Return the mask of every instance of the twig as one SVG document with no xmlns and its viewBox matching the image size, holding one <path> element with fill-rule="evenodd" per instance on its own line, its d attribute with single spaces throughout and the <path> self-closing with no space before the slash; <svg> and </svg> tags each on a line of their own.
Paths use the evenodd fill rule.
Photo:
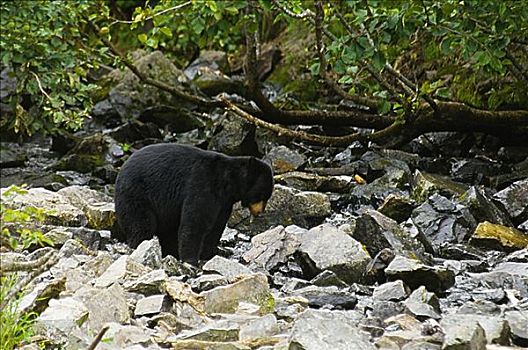
<svg viewBox="0 0 528 350">
<path fill-rule="evenodd" d="M 37 74 L 30 70 L 29 72 L 34 75 L 35 78 L 37 82 L 39 89 L 45 96 L 49 101 L 52 101 L 52 99 L 46 92 L 43 88 L 42 84 L 41 83 L 40 79 Z"/>
<path fill-rule="evenodd" d="M 21 290 L 27 285 L 37 276 L 46 270 L 47 270 L 58 261 L 58 257 L 55 253 L 55 251 L 50 251 L 43 257 L 46 257 L 46 262 L 41 265 L 36 269 L 30 272 L 18 281 L 9 291 L 0 305 L 0 314 L 4 309 Z"/>
<path fill-rule="evenodd" d="M 168 8 L 152 15 L 140 21 L 138 20 L 132 20 L 128 21 L 124 20 L 116 20 L 113 22 L 109 24 L 109 27 L 113 25 L 118 23 L 129 24 L 139 23 L 143 21 L 147 21 L 152 19 L 158 16 L 168 12 L 171 11 L 178 10 L 192 4 L 192 1 L 187 1 L 186 3 L 180 4 L 170 8 Z"/>
<path fill-rule="evenodd" d="M 307 9 L 304 10 L 300 13 L 295 13 L 282 4 L 277 0 L 272 0 L 272 3 L 289 16 L 292 17 L 301 19 L 305 19 L 310 17 L 314 17 L 314 13 L 311 10 Z"/>
<path fill-rule="evenodd" d="M 108 331 L 109 327 L 110 326 L 104 326 L 99 332 L 87 349 L 88 350 L 94 350 L 98 344 L 99 344 L 103 337 L 106 332 Z"/>
</svg>

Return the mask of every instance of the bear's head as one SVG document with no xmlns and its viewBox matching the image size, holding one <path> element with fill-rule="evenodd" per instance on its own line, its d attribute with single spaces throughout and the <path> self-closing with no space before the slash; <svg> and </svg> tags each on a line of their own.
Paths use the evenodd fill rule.
<svg viewBox="0 0 528 350">
<path fill-rule="evenodd" d="M 247 164 L 247 185 L 245 193 L 242 197 L 241 204 L 249 209 L 252 215 L 256 216 L 263 212 L 268 201 L 272 193 L 274 185 L 272 167 L 265 162 L 254 157 L 249 157 Z"/>
</svg>

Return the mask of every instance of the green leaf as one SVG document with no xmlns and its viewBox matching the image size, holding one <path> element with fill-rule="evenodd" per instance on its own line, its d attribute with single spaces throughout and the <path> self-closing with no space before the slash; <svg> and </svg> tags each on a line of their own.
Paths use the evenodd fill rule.
<svg viewBox="0 0 528 350">
<path fill-rule="evenodd" d="M 148 37 L 146 34 L 142 33 L 137 36 L 137 37 L 139 41 L 143 44 L 147 43 Z"/>
<path fill-rule="evenodd" d="M 384 55 L 378 51 L 376 52 L 375 52 L 372 58 L 374 67 L 379 71 L 381 71 L 385 65 L 386 62 L 385 59 Z"/>
<path fill-rule="evenodd" d="M 160 30 L 161 34 L 162 33 L 169 38 L 172 38 L 173 34 L 170 28 L 166 27 L 161 27 Z"/>
<path fill-rule="evenodd" d="M 391 109 L 391 103 L 385 100 L 383 100 L 378 106 L 378 113 L 382 115 L 387 114 Z"/>
<path fill-rule="evenodd" d="M 320 64 L 321 63 L 317 62 L 313 64 L 308 68 L 313 76 L 319 75 L 320 65 Z"/>
</svg>

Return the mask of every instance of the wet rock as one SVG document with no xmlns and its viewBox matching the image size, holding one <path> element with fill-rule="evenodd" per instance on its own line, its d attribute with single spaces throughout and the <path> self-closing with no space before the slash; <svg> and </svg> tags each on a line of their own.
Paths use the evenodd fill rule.
<svg viewBox="0 0 528 350">
<path fill-rule="evenodd" d="M 514 222 L 515 223 L 519 223 L 528 219 L 528 207 L 526 204 L 528 201 L 528 178 L 516 182 L 501 191 L 496 193 L 493 197 L 508 213 Z"/>
<path fill-rule="evenodd" d="M 281 225 L 289 225 L 293 224 L 303 227 L 312 227 L 321 223 L 325 218 L 331 214 L 331 207 L 328 195 L 316 192 L 304 192 L 280 185 L 275 185 L 274 191 L 267 205 L 264 213 L 249 222 L 250 216 L 249 211 L 237 204 L 234 208 L 233 212 L 229 220 L 228 225 L 232 227 L 236 227 L 240 232 L 248 233 L 255 232 L 262 232 L 274 226 Z"/>
<path fill-rule="evenodd" d="M 430 292 L 440 293 L 448 289 L 454 285 L 455 281 L 455 277 L 452 271 L 439 267 L 433 267 L 425 265 L 416 260 L 411 259 L 401 256 L 397 256 L 384 271 L 390 280 L 395 280 L 400 279 L 413 290 L 424 284 Z"/>
<path fill-rule="evenodd" d="M 379 300 L 400 301 L 405 299 L 409 294 L 409 288 L 400 280 L 396 280 L 398 281 L 388 282 L 383 284 L 375 288 L 373 294 L 373 298 Z"/>
<path fill-rule="evenodd" d="M 330 307 L 338 309 L 349 310 L 353 309 L 357 303 L 357 297 L 347 289 L 340 289 L 334 286 L 325 287 L 310 286 L 292 291 L 292 295 L 303 297 L 308 301 L 308 305 L 315 308 Z"/>
<path fill-rule="evenodd" d="M 526 234 L 513 228 L 495 224 L 486 221 L 479 224 L 475 230 L 469 242 L 470 244 L 481 247 L 499 250 L 511 251 L 526 248 L 528 245 L 528 234 Z"/>
<path fill-rule="evenodd" d="M 351 344 L 354 344 L 354 349 L 360 350 L 375 349 L 375 346 L 368 341 L 368 336 L 357 328 L 353 320 L 349 319 L 344 313 L 321 310 L 313 310 L 309 309 L 300 314 L 294 324 L 290 338 L 289 350 L 350 350 Z"/>
<path fill-rule="evenodd" d="M 173 96 L 169 93 L 152 86 L 145 86 L 128 68 L 124 72 L 116 70 L 109 74 L 116 81 L 118 81 L 117 85 L 110 91 L 108 99 L 119 116 L 125 120 L 132 118 L 137 118 L 144 109 L 148 107 L 162 105 L 171 105 L 173 101 Z M 138 70 L 147 77 L 172 85 L 179 83 L 185 82 L 187 79 L 181 70 L 177 68 L 158 50 L 148 54 L 134 53 L 136 57 L 134 63 Z"/>
<path fill-rule="evenodd" d="M 507 226 L 512 226 L 511 220 L 509 219 L 508 215 L 493 202 L 492 197 L 487 194 L 484 188 L 472 186 L 467 192 L 462 195 L 462 203 L 466 205 L 473 216 L 476 220 L 478 222 L 488 221 L 492 223 Z"/>
<path fill-rule="evenodd" d="M 162 267 L 162 256 L 161 247 L 158 239 L 159 238 L 155 237 L 151 239 L 141 242 L 137 248 L 130 254 L 130 258 L 140 264 L 148 267 L 152 269 L 158 269 Z"/>
<path fill-rule="evenodd" d="M 406 311 L 418 319 L 424 320 L 430 318 L 437 320 L 441 318 L 441 313 L 439 300 L 434 293 L 428 292 L 424 286 L 422 286 L 415 290 L 414 290 L 407 300 L 405 302 Z"/>
<path fill-rule="evenodd" d="M 214 256 L 213 258 L 206 262 L 202 268 L 204 272 L 217 273 L 225 277 L 229 282 L 233 282 L 240 276 L 244 276 L 252 274 L 251 270 L 245 266 L 235 261 L 227 259 L 223 257 L 218 256 Z"/>
<path fill-rule="evenodd" d="M 368 205 L 376 208 L 380 206 L 386 197 L 392 194 L 404 197 L 408 196 L 409 178 L 408 174 L 406 171 L 399 169 L 394 169 L 394 170 L 385 174 L 369 183 L 356 186 L 355 185 L 350 194 L 351 210 L 359 210 L 364 205 Z"/>
<path fill-rule="evenodd" d="M 262 274 L 255 274 L 246 277 L 230 285 L 218 287 L 200 294 L 205 300 L 205 310 L 208 314 L 217 313 L 234 313 L 241 302 L 253 303 L 260 306 L 260 313 L 264 314 L 273 311 L 274 305 L 274 300 L 269 288 L 266 276 Z"/>
<path fill-rule="evenodd" d="M 168 278 L 168 277 L 164 270 L 158 269 L 149 272 L 145 274 L 134 280 L 130 280 L 124 283 L 124 287 L 127 291 L 140 293 L 146 295 L 154 294 L 159 293 L 163 284 Z"/>
<path fill-rule="evenodd" d="M 427 201 L 413 211 L 412 216 L 412 220 L 422 234 L 430 240 L 431 244 L 436 247 L 445 242 L 456 243 L 460 243 L 467 240 L 477 225 L 467 208 L 442 196 L 434 193 Z"/>
<path fill-rule="evenodd" d="M 135 317 L 155 314 L 171 310 L 170 309 L 171 305 L 170 299 L 165 295 L 153 295 L 138 300 L 134 312 Z"/>
<path fill-rule="evenodd" d="M 388 217 L 398 222 L 404 221 L 408 219 L 416 205 L 413 200 L 407 197 L 401 196 L 394 194 L 389 194 L 378 209 L 379 212 Z"/>
<path fill-rule="evenodd" d="M 469 320 L 463 323 L 456 318 L 443 318 L 440 323 L 445 332 L 445 337 L 442 349 L 451 350 L 461 350 L 465 349 L 470 350 L 486 350 L 486 335 L 484 330 L 477 320 Z"/>
<path fill-rule="evenodd" d="M 243 255 L 243 259 L 251 265 L 271 273 L 274 272 L 278 267 L 286 262 L 289 256 L 293 255 L 300 244 L 298 235 L 305 230 L 293 225 L 289 226 L 285 228 L 281 225 L 254 236 L 251 240 L 252 248 Z"/>
<path fill-rule="evenodd" d="M 149 138 L 162 139 L 162 136 L 157 125 L 153 123 L 149 122 L 145 122 L 145 123 L 134 120 L 132 120 L 113 129 L 108 132 L 108 135 L 112 137 L 115 140 L 120 143 L 133 143 L 133 142 Z"/>
<path fill-rule="evenodd" d="M 335 193 L 349 193 L 354 186 L 355 182 L 353 177 L 344 175 L 340 176 L 323 176 L 315 174 L 297 171 L 293 171 L 277 175 L 274 176 L 275 182 L 280 184 L 300 190 L 305 191 L 334 192 Z"/>
<path fill-rule="evenodd" d="M 233 156 L 253 154 L 253 155 L 257 155 L 257 146 L 254 139 L 255 133 L 255 126 L 237 116 L 235 116 L 230 112 L 226 112 L 221 118 L 219 123 L 215 128 L 207 149 L 216 151 Z"/>
<path fill-rule="evenodd" d="M 119 285 L 115 284 L 105 289 L 89 287 L 84 287 L 76 291 L 73 297 L 83 303 L 88 310 L 88 318 L 87 322 L 88 326 L 93 332 L 97 332 L 108 322 L 126 323 L 129 322 L 130 318 L 127 302 L 123 289 Z"/>
<path fill-rule="evenodd" d="M 104 155 L 106 155 L 112 140 L 107 136 L 98 133 L 81 139 L 79 143 L 56 163 L 53 167 L 54 170 L 66 171 L 69 170 L 81 173 L 89 173 L 99 167 L 104 165 L 107 160 Z"/>
<path fill-rule="evenodd" d="M 12 168 L 21 167 L 25 165 L 25 163 L 28 159 L 27 155 L 21 150 L 13 149 L 6 144 L 1 142 L 0 147 L 0 168 Z"/>
<path fill-rule="evenodd" d="M 289 172 L 299 169 L 306 161 L 306 156 L 285 146 L 281 145 L 273 148 L 268 152 L 267 157 L 272 161 L 274 172 L 278 174 Z"/>
<path fill-rule="evenodd" d="M 414 237 L 407 231 L 398 225 L 397 222 L 374 210 L 368 209 L 363 212 L 361 217 L 357 219 L 355 228 L 352 235 L 356 239 L 366 246 L 369 253 L 373 256 L 385 248 L 389 248 L 398 254 L 413 257 L 417 256 L 424 261 L 428 261 L 429 257 L 426 253 L 426 247 L 420 242 L 425 240 L 418 237 Z"/>
<path fill-rule="evenodd" d="M 421 172 L 416 169 L 413 180 L 413 195 L 416 200 L 422 201 L 434 194 L 438 194 L 442 196 L 450 198 L 454 196 L 458 196 L 467 191 L 466 185 L 452 181 L 447 178 L 438 175 Z"/>
<path fill-rule="evenodd" d="M 158 105 L 154 106 L 146 107 L 139 116 L 139 121 L 149 125 L 149 129 L 153 129 L 148 136 L 148 138 L 145 132 L 145 137 L 137 140 L 150 140 L 155 141 L 163 138 L 160 136 L 158 128 L 165 129 L 170 132 L 175 133 L 183 133 L 203 127 L 205 125 L 198 114 L 187 109 L 168 105 Z M 155 126 L 157 131 L 153 131 Z"/>
<path fill-rule="evenodd" d="M 112 198 L 104 194 L 83 186 L 69 186 L 58 191 L 57 193 L 65 197 L 74 205 L 80 208 L 85 214 L 88 220 L 88 227 L 100 230 L 107 230 L 111 229 L 115 221 L 115 211 Z"/>
<path fill-rule="evenodd" d="M 528 319 L 526 309 L 521 311 L 509 311 L 505 312 L 505 317 L 508 322 L 511 329 L 511 336 L 513 344 L 523 347 L 528 347 Z"/>
<path fill-rule="evenodd" d="M 356 241 L 344 231 L 336 227 L 329 224 L 324 224 L 313 228 L 299 235 L 300 245 L 298 249 L 299 253 L 296 259 L 299 261 L 304 273 L 308 278 L 312 278 L 323 270 L 329 270 L 335 273 L 339 278 L 348 283 L 356 282 L 360 280 L 370 259 L 369 255 L 365 250 L 360 243 Z"/>
<path fill-rule="evenodd" d="M 109 286 L 116 282 L 124 281 L 125 278 L 129 276 L 137 276 L 147 274 L 149 269 L 133 260 L 126 255 L 122 256 L 110 265 L 103 274 L 96 279 L 95 283 L 95 287 L 104 288 Z"/>
<path fill-rule="evenodd" d="M 4 192 L 8 189 L 2 188 L 1 191 L 3 203 L 6 207 L 16 209 L 30 206 L 44 209 L 44 222 L 52 225 L 75 226 L 82 226 L 86 225 L 88 221 L 85 214 L 82 210 L 75 206 L 65 197 L 57 193 L 41 188 L 32 188 L 24 192 L 5 196 Z"/>
<path fill-rule="evenodd" d="M 51 299 L 47 308 L 36 320 L 36 328 L 40 333 L 51 334 L 67 334 L 75 328 L 84 324 L 88 317 L 89 311 L 83 303 L 71 297 L 67 297 L 62 299 Z"/>
<path fill-rule="evenodd" d="M 196 76 L 200 75 L 203 68 L 207 68 L 213 70 L 218 70 L 224 73 L 228 73 L 230 69 L 227 54 L 221 51 L 205 50 L 206 51 L 201 51 L 199 57 L 189 64 L 189 66 L 184 70 L 184 74 L 186 75 L 189 80 L 193 80 Z"/>
<path fill-rule="evenodd" d="M 471 158 L 456 160 L 451 163 L 451 175 L 454 180 L 466 183 L 475 183 L 477 184 L 490 177 L 501 173 L 501 165 L 496 161 L 483 157 L 478 158 Z"/>
</svg>

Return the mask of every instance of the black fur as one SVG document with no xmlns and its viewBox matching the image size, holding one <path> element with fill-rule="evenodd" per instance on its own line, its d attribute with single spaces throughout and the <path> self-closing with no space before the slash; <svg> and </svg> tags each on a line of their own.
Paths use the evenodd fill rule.
<svg viewBox="0 0 528 350">
<path fill-rule="evenodd" d="M 240 200 L 244 206 L 269 199 L 273 189 L 273 176 L 270 166 L 254 157 L 231 157 L 215 152 L 202 150 L 194 147 L 174 144 L 155 144 L 143 148 L 133 154 L 123 166 L 116 180 L 115 199 L 115 207 L 118 224 L 126 238 L 127 244 L 134 248 L 144 240 L 158 236 L 164 256 L 170 254 L 182 260 L 195 264 L 200 259 L 208 259 L 213 256 L 234 204 Z"/>
</svg>

